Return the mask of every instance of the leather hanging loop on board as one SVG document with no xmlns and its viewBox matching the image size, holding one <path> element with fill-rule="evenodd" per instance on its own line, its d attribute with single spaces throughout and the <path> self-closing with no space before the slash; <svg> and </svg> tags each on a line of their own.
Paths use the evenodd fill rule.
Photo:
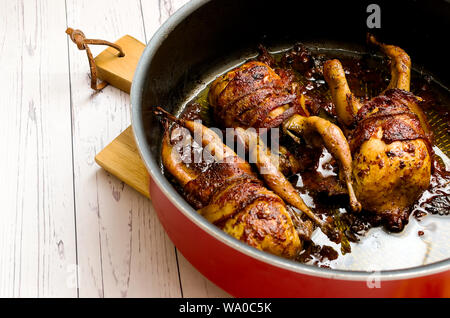
<svg viewBox="0 0 450 318">
<path fill-rule="evenodd" d="M 90 68 L 91 74 L 91 88 L 98 91 L 104 88 L 108 83 L 104 81 L 98 83 L 97 76 L 97 68 L 92 54 L 88 44 L 97 45 L 106 45 L 111 47 L 119 51 L 119 57 L 124 57 L 125 54 L 120 46 L 114 43 L 108 41 L 97 39 L 87 39 L 83 32 L 80 30 L 69 28 L 67 28 L 66 32 L 70 37 L 70 38 L 77 46 L 79 50 L 86 50 Z"/>
</svg>

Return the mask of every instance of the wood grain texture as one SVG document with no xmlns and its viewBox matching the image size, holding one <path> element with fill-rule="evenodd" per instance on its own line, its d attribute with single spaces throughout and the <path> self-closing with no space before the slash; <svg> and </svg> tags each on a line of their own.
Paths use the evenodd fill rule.
<svg viewBox="0 0 450 318">
<path fill-rule="evenodd" d="M 0 62 L 2 73 L 0 80 L 0 143 L 3 148 L 0 158 L 0 200 L 2 209 L 0 215 L 0 297 L 77 297 L 76 254 L 73 189 L 72 184 L 72 159 L 70 97 L 66 37 L 54 31 L 66 28 L 64 2 L 56 0 L 50 1 L 10 1 L 0 0 Z"/>
<path fill-rule="evenodd" d="M 133 135 L 132 127 L 130 126 L 107 146 L 96 155 L 95 160 L 101 167 L 127 184 L 145 196 L 150 199 L 149 186 L 149 175 L 145 166 L 139 154 Z"/>
<path fill-rule="evenodd" d="M 175 248 L 167 237 L 154 212 L 150 201 L 98 167 L 94 160 L 95 155 L 130 124 L 130 105 L 129 96 L 113 87 L 109 86 L 99 93 L 94 93 L 89 89 L 88 68 L 85 56 L 73 45 L 69 45 L 72 92 L 73 122 L 73 139 L 75 186 L 75 198 L 77 213 L 77 225 L 79 276 L 80 297 L 123 297 L 127 296 L 150 297 L 174 297 L 181 296 L 176 259 Z M 134 35 L 139 41 L 144 41 L 144 34 L 140 1 L 134 0 L 99 0 L 71 1 L 67 0 L 67 13 L 68 25 L 83 30 L 88 37 L 104 38 L 115 41 L 125 34 Z M 93 48 L 93 55 L 97 54 L 105 48 Z"/>
<path fill-rule="evenodd" d="M 119 58 L 119 52 L 110 46 L 94 58 L 97 69 L 99 78 L 109 83 L 113 86 L 127 93 L 130 93 L 132 80 L 139 60 L 146 45 L 129 35 L 125 35 L 115 42 L 124 52 L 125 56 Z"/>
</svg>

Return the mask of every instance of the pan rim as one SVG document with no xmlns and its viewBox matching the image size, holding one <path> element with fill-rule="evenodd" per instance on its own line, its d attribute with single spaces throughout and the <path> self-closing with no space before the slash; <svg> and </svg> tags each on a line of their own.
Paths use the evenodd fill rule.
<svg viewBox="0 0 450 318">
<path fill-rule="evenodd" d="M 189 15 L 212 0 L 191 0 L 172 15 L 157 31 L 147 45 L 140 59 L 133 78 L 131 90 L 132 120 L 133 133 L 139 152 L 152 179 L 167 198 L 181 213 L 197 226 L 217 240 L 237 251 L 264 263 L 286 270 L 305 275 L 331 279 L 357 281 L 365 281 L 369 278 L 385 281 L 411 279 L 441 273 L 450 270 L 450 258 L 429 264 L 402 269 L 374 271 L 356 271 L 315 267 L 279 257 L 256 249 L 232 237 L 210 223 L 195 211 L 174 188 L 162 173 L 160 167 L 156 161 L 151 158 L 151 154 L 143 128 L 142 107 L 142 96 L 147 70 L 155 54 L 170 32 Z"/>
</svg>

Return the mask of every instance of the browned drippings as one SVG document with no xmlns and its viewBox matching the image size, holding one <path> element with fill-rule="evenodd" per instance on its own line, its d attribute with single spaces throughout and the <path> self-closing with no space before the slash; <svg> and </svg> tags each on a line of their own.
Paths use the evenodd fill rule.
<svg viewBox="0 0 450 318">
<path fill-rule="evenodd" d="M 339 255 L 337 251 L 332 248 L 331 246 L 325 245 L 322 246 L 314 244 L 315 243 L 311 241 L 306 243 L 303 251 L 299 255 L 296 260 L 302 263 L 310 263 L 316 266 L 327 268 L 331 267 L 328 265 L 329 261 L 332 261 L 338 258 Z"/>
<path fill-rule="evenodd" d="M 434 214 L 435 215 L 446 216 L 450 215 L 450 172 L 445 170 L 445 169 L 439 162 L 435 162 L 434 171 L 432 175 L 429 189 L 425 191 L 414 206 L 413 209 L 413 215 L 420 220 L 423 217 L 428 213 Z"/>
</svg>

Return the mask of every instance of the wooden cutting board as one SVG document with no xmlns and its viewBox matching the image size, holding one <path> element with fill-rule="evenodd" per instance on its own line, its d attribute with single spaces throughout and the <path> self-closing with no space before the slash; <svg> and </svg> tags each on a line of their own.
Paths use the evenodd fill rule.
<svg viewBox="0 0 450 318">
<path fill-rule="evenodd" d="M 133 135 L 132 127 L 130 126 L 116 138 L 99 153 L 96 155 L 95 160 L 101 167 L 150 199 L 149 186 L 149 175 L 145 166 L 139 154 Z"/>
</svg>

